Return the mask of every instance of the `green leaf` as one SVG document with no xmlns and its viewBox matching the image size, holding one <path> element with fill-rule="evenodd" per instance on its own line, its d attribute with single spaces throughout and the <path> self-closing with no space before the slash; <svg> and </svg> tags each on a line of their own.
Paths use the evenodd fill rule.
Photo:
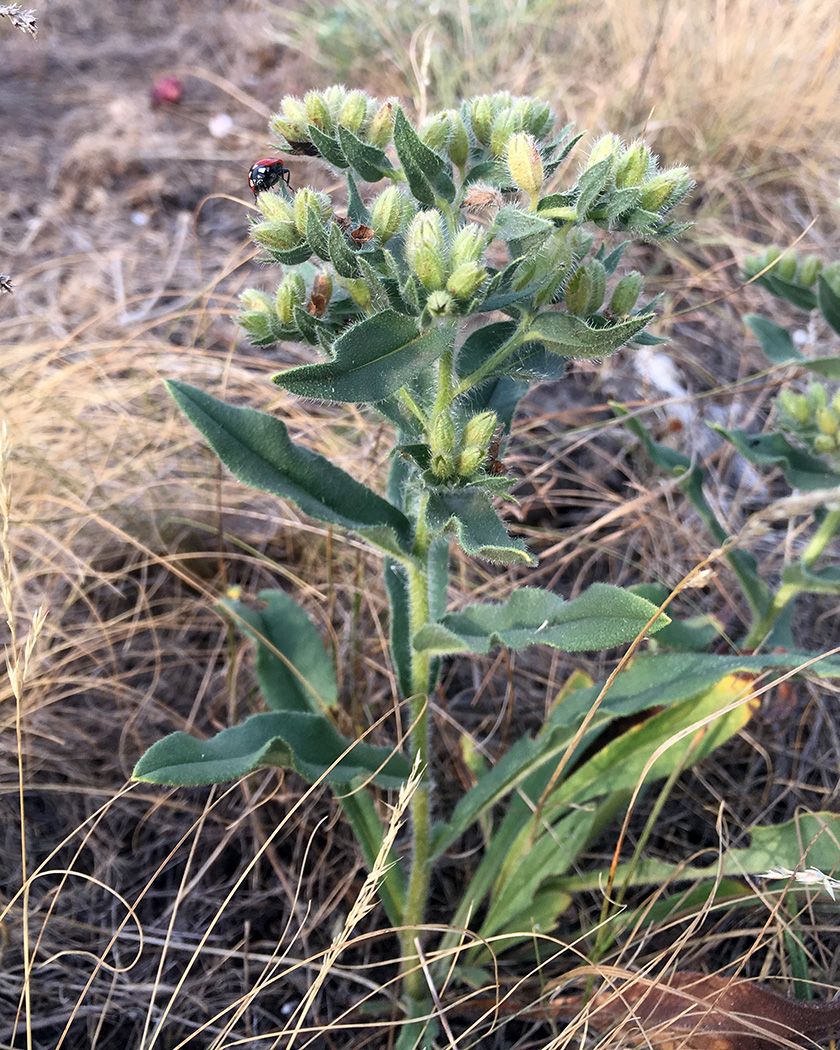
<svg viewBox="0 0 840 1050">
<path fill-rule="evenodd" d="M 436 194 L 433 184 L 436 177 L 442 172 L 445 162 L 443 158 L 424 144 L 404 114 L 402 106 L 395 106 L 393 139 L 395 148 L 411 190 L 416 199 L 428 207 L 436 207 Z"/>
<path fill-rule="evenodd" d="M 395 174 L 394 168 L 383 150 L 363 141 L 346 128 L 338 126 L 338 137 L 344 155 L 350 166 L 364 181 L 374 183 L 387 176 Z"/>
<path fill-rule="evenodd" d="M 338 275 L 342 277 L 352 279 L 359 276 L 359 269 L 355 252 L 353 251 L 340 227 L 335 223 L 331 223 L 329 230 L 329 257 L 335 268 Z"/>
<path fill-rule="evenodd" d="M 655 315 L 650 313 L 608 323 L 597 327 L 581 318 L 564 312 L 548 312 L 537 316 L 532 327 L 526 334 L 526 339 L 536 339 L 544 343 L 547 349 L 563 356 L 578 358 L 599 358 L 611 354 L 640 332 L 654 319 Z"/>
<path fill-rule="evenodd" d="M 413 548 L 413 527 L 404 514 L 324 457 L 291 441 L 285 426 L 280 420 L 250 408 L 231 406 L 183 382 L 167 381 L 169 391 L 191 421 L 202 433 L 221 460 L 242 483 L 295 502 L 303 512 L 315 518 L 358 533 L 374 545 L 390 553 L 405 556 Z"/>
<path fill-rule="evenodd" d="M 496 513 L 487 494 L 476 488 L 458 490 L 443 490 L 432 492 L 429 497 L 426 512 L 427 525 L 433 535 L 439 535 L 450 529 L 454 530 L 463 549 L 468 555 L 501 564 L 535 564 L 536 560 L 530 553 L 522 540 L 511 538 L 501 520 Z"/>
<path fill-rule="evenodd" d="M 840 334 L 840 296 L 821 274 L 818 281 L 818 302 L 821 310 L 826 320 L 836 333 Z M 840 378 L 840 376 L 834 376 L 831 378 Z"/>
<path fill-rule="evenodd" d="M 385 559 L 385 581 L 389 602 L 389 636 L 391 657 L 397 676 L 397 683 L 403 698 L 413 695 L 412 657 L 410 637 L 410 599 L 407 576 L 404 568 L 392 559 Z"/>
<path fill-rule="evenodd" d="M 341 736 L 325 716 L 307 712 L 287 711 L 253 714 L 240 725 L 223 730 L 207 740 L 199 740 L 183 732 L 173 733 L 153 745 L 140 759 L 133 772 L 133 779 L 152 783 L 187 786 L 207 785 L 236 779 L 261 766 L 280 766 L 294 769 L 312 783 L 321 778 L 332 783 L 348 783 L 357 777 L 373 777 L 373 782 L 384 788 L 400 788 L 411 771 L 407 759 L 385 747 L 377 747 Z"/>
<path fill-rule="evenodd" d="M 599 162 L 586 169 L 580 176 L 576 185 L 578 192 L 577 207 L 580 220 L 583 220 L 611 181 L 613 160 L 612 156 L 608 156 Z"/>
<path fill-rule="evenodd" d="M 523 242 L 528 247 L 513 254 L 529 254 L 528 248 L 541 246 L 555 231 L 555 225 L 548 220 L 527 212 L 513 205 L 509 205 L 500 209 L 493 223 L 490 235 L 500 238 L 507 242 Z"/>
<path fill-rule="evenodd" d="M 273 376 L 271 381 L 297 395 L 321 400 L 360 403 L 381 401 L 394 393 L 422 368 L 436 360 L 453 343 L 454 329 L 431 328 L 422 332 L 417 320 L 387 309 L 353 326 L 335 342 L 335 357 L 329 361 L 289 369 Z"/>
<path fill-rule="evenodd" d="M 775 364 L 780 364 L 792 361 L 802 362 L 806 360 L 796 347 L 787 329 L 765 317 L 757 314 L 745 314 L 743 320 L 758 338 L 767 357 Z"/>
<path fill-rule="evenodd" d="M 809 311 L 815 309 L 817 305 L 817 298 L 812 290 L 805 287 L 796 281 L 781 277 L 778 273 L 772 270 L 755 279 L 754 283 L 766 289 L 776 296 L 787 300 L 801 309 Z"/>
<path fill-rule="evenodd" d="M 306 238 L 314 254 L 324 261 L 330 261 L 329 244 L 329 236 L 327 228 L 322 219 L 319 208 L 311 201 L 306 210 Z"/>
<path fill-rule="evenodd" d="M 326 134 L 317 126 L 310 124 L 307 129 L 311 141 L 321 156 L 331 165 L 343 170 L 349 166 L 338 141 L 334 138 Z"/>
<path fill-rule="evenodd" d="M 545 644 L 568 651 L 598 650 L 633 641 L 656 612 L 656 607 L 637 595 L 611 585 L 595 583 L 578 597 L 570 601 L 543 589 L 526 587 L 516 590 L 506 602 L 499 604 L 474 604 L 444 616 L 438 623 L 426 624 L 414 637 L 414 648 L 442 655 L 463 652 L 483 654 L 499 643 L 515 651 L 536 644 Z M 668 624 L 669 618 L 662 614 L 649 631 L 654 632 Z"/>
<path fill-rule="evenodd" d="M 840 475 L 830 470 L 823 460 L 804 450 L 793 445 L 781 433 L 753 434 L 740 430 L 728 430 L 718 425 L 709 425 L 731 443 L 752 463 L 763 466 L 780 466 L 790 487 L 808 491 L 837 486 L 840 482 Z"/>
<path fill-rule="evenodd" d="M 263 607 L 252 608 L 237 600 L 223 599 L 218 604 L 245 633 L 257 643 L 256 669 L 261 692 L 269 708 L 278 711 L 308 711 L 319 713 L 325 708 L 334 707 L 337 702 L 337 682 L 332 658 L 326 651 L 320 635 L 306 613 L 288 595 L 278 590 L 263 590 L 257 596 Z"/>
</svg>

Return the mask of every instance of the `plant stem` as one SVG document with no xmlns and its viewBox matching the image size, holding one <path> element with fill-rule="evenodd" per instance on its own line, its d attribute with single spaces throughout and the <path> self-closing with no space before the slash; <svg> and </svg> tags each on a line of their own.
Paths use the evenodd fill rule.
<svg viewBox="0 0 840 1050">
<path fill-rule="evenodd" d="M 486 378 L 497 368 L 517 349 L 523 344 L 526 331 L 530 328 L 532 317 L 529 315 L 520 322 L 519 326 L 512 336 L 475 371 L 461 380 L 454 388 L 452 392 L 453 399 L 475 386 Z"/>
<path fill-rule="evenodd" d="M 411 804 L 412 850 L 403 924 L 400 934 L 403 960 L 404 992 L 407 999 L 416 1003 L 424 997 L 424 982 L 414 941 L 424 920 L 428 893 L 431 814 L 431 797 L 428 776 L 415 791 Z M 428 653 L 412 651 L 412 695 L 408 698 L 411 723 L 409 742 L 409 755 L 412 765 L 419 756 L 420 766 L 428 773 L 429 753 L 428 692 L 430 681 L 431 659 Z M 425 525 L 425 495 L 418 510 L 417 527 L 414 552 L 416 564 L 407 564 L 411 634 L 430 620 L 429 587 L 427 566 L 430 541 Z"/>
</svg>

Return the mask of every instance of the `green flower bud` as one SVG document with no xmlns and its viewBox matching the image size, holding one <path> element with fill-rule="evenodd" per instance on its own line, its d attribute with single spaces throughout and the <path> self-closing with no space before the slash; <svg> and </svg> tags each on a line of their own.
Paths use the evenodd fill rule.
<svg viewBox="0 0 840 1050">
<path fill-rule="evenodd" d="M 362 91 L 354 90 L 347 94 L 340 108 L 338 120 L 339 125 L 356 134 L 362 129 L 367 115 L 367 97 Z"/>
<path fill-rule="evenodd" d="M 484 267 L 472 262 L 466 262 L 456 268 L 448 278 L 446 286 L 449 292 L 460 301 L 471 300 L 478 290 L 487 278 L 487 272 Z"/>
<path fill-rule="evenodd" d="M 453 304 L 453 298 L 449 291 L 443 290 L 437 290 L 430 293 L 426 302 L 426 308 L 431 315 L 435 317 L 443 317 L 448 315 L 452 312 Z"/>
<path fill-rule="evenodd" d="M 306 295 L 305 281 L 296 270 L 287 273 L 277 290 L 276 297 L 276 311 L 279 319 L 283 325 L 291 325 L 293 321 L 293 307 L 303 305 Z"/>
<path fill-rule="evenodd" d="M 330 112 L 333 125 L 337 124 L 338 120 L 338 116 L 347 94 L 347 90 L 344 86 L 340 85 L 332 85 L 324 90 L 323 96 Z"/>
<path fill-rule="evenodd" d="M 287 199 L 279 194 L 270 192 L 263 192 L 258 197 L 256 203 L 266 220 L 270 222 L 289 222 L 294 220 L 294 212 L 292 206 Z"/>
<path fill-rule="evenodd" d="M 615 176 L 615 183 L 618 188 L 622 188 L 642 185 L 652 166 L 652 157 L 649 149 L 643 141 L 637 141 L 625 150 L 619 158 Z"/>
<path fill-rule="evenodd" d="M 825 269 L 822 275 L 826 282 L 835 294 L 840 295 L 840 261 L 834 261 Z"/>
<path fill-rule="evenodd" d="M 781 249 L 774 245 L 773 245 L 766 248 L 761 259 L 761 264 L 760 269 L 764 269 L 771 266 L 781 257 Z"/>
<path fill-rule="evenodd" d="M 308 141 L 308 133 L 307 128 L 308 120 L 304 103 L 292 96 L 286 96 L 281 103 L 281 112 L 273 117 L 270 124 L 271 128 L 287 139 L 290 143 Z"/>
<path fill-rule="evenodd" d="M 648 180 L 641 188 L 640 195 L 640 204 L 642 208 L 649 211 L 662 213 L 673 207 L 684 198 L 691 186 L 691 182 L 686 168 L 674 168 L 661 173 Z"/>
<path fill-rule="evenodd" d="M 373 145 L 383 149 L 388 146 L 392 138 L 394 121 L 393 106 L 392 101 L 386 101 L 381 104 L 371 121 L 367 140 Z"/>
<path fill-rule="evenodd" d="M 823 433 L 833 436 L 837 434 L 840 424 L 836 415 L 829 407 L 818 409 L 816 416 L 816 420 L 819 430 Z"/>
<path fill-rule="evenodd" d="M 239 297 L 242 308 L 247 311 L 258 313 L 271 314 L 274 310 L 274 303 L 271 296 L 262 291 L 255 289 L 246 289 Z"/>
<path fill-rule="evenodd" d="M 834 395 L 831 402 L 831 406 L 834 411 L 840 416 L 840 388 L 838 388 Z"/>
<path fill-rule="evenodd" d="M 450 131 L 448 143 L 446 148 L 450 159 L 457 168 L 461 169 L 465 167 L 469 153 L 469 137 L 466 126 L 458 112 L 450 109 Z"/>
<path fill-rule="evenodd" d="M 837 450 L 838 446 L 837 440 L 834 436 L 823 433 L 815 435 L 813 443 L 814 450 L 818 453 L 822 454 L 833 453 Z"/>
<path fill-rule="evenodd" d="M 532 207 L 536 206 L 537 197 L 544 181 L 544 172 L 542 160 L 533 137 L 523 132 L 512 135 L 507 144 L 507 164 L 513 182 L 531 197 Z"/>
<path fill-rule="evenodd" d="M 795 277 L 798 265 L 798 260 L 795 252 L 789 252 L 780 259 L 773 270 L 781 277 L 786 280 L 792 281 Z"/>
<path fill-rule="evenodd" d="M 623 275 L 614 288 L 610 302 L 610 310 L 617 315 L 625 315 L 630 313 L 635 305 L 641 292 L 643 281 L 642 273 L 634 270 Z"/>
<path fill-rule="evenodd" d="M 822 409 L 827 407 L 827 391 L 823 385 L 815 383 L 809 387 L 807 394 L 808 399 L 812 413 L 815 415 Z"/>
<path fill-rule="evenodd" d="M 430 435 L 430 446 L 433 452 L 453 452 L 455 448 L 455 429 L 451 418 L 448 412 L 440 412 L 435 417 L 432 423 Z"/>
<path fill-rule="evenodd" d="M 810 287 L 815 284 L 822 270 L 823 263 L 821 258 L 815 255 L 811 255 L 803 260 L 799 271 L 798 278 L 799 282 L 805 287 Z"/>
<path fill-rule="evenodd" d="M 237 318 L 237 322 L 255 344 L 264 345 L 275 341 L 277 337 L 275 330 L 276 322 L 272 324 L 273 308 L 271 313 L 259 311 L 248 311 L 242 314 Z"/>
<path fill-rule="evenodd" d="M 403 203 L 405 196 L 394 186 L 390 186 L 377 196 L 371 209 L 371 226 L 380 242 L 384 244 L 399 232 L 404 222 L 404 212 Z"/>
<path fill-rule="evenodd" d="M 471 478 L 481 466 L 486 458 L 487 454 L 487 450 L 476 446 L 469 446 L 461 451 L 456 460 L 456 471 L 459 476 L 466 478 Z"/>
<path fill-rule="evenodd" d="M 450 132 L 450 119 L 447 110 L 428 116 L 419 129 L 419 136 L 424 144 L 436 152 L 442 153 L 448 141 Z"/>
<path fill-rule="evenodd" d="M 580 267 L 571 275 L 564 292 L 564 297 L 567 308 L 574 316 L 585 317 L 590 296 L 592 280 L 586 267 Z"/>
<path fill-rule="evenodd" d="M 452 244 L 450 252 L 450 263 L 454 270 L 465 263 L 474 263 L 480 261 L 484 252 L 486 237 L 484 230 L 475 223 L 468 223 L 457 234 Z"/>
<path fill-rule="evenodd" d="M 498 417 L 494 411 L 488 410 L 470 418 L 462 430 L 462 443 L 465 447 L 470 446 L 477 446 L 483 450 L 485 455 L 498 425 Z"/>
<path fill-rule="evenodd" d="M 446 280 L 445 243 L 442 230 L 440 214 L 435 211 L 421 211 L 413 218 L 406 235 L 405 256 L 409 267 L 428 291 L 436 291 L 443 288 Z"/>
<path fill-rule="evenodd" d="M 810 418 L 810 405 L 808 399 L 805 395 L 796 393 L 787 387 L 780 391 L 777 401 L 782 410 L 793 420 L 802 425 L 807 424 Z"/>
<path fill-rule="evenodd" d="M 331 215 L 332 209 L 330 198 L 324 193 L 317 192 L 306 187 L 296 191 L 293 208 L 294 222 L 296 227 L 302 236 L 305 236 L 306 229 L 307 209 L 313 205 L 324 221 Z"/>
<path fill-rule="evenodd" d="M 490 151 L 494 157 L 501 158 L 505 156 L 510 138 L 517 130 L 517 122 L 515 114 L 510 110 L 503 110 L 493 120 L 490 142 Z"/>
<path fill-rule="evenodd" d="M 608 157 L 613 157 L 614 161 L 618 161 L 619 153 L 621 146 L 621 140 L 616 136 L 612 134 L 603 135 L 593 146 L 587 159 L 586 169 L 593 167 Z"/>
<path fill-rule="evenodd" d="M 495 114 L 491 100 L 489 96 L 484 95 L 473 98 L 470 108 L 470 124 L 473 132 L 478 142 L 485 146 L 489 146 L 492 132 L 492 126 Z"/>
<path fill-rule="evenodd" d="M 327 101 L 322 93 L 315 91 L 311 91 L 306 94 L 304 101 L 305 114 L 308 122 L 326 133 L 330 133 L 333 129 L 333 121 Z"/>
<path fill-rule="evenodd" d="M 252 239 L 259 245 L 264 248 L 277 251 L 286 251 L 299 246 L 304 243 L 305 237 L 298 230 L 295 222 L 263 222 L 253 226 L 251 230 Z"/>
</svg>

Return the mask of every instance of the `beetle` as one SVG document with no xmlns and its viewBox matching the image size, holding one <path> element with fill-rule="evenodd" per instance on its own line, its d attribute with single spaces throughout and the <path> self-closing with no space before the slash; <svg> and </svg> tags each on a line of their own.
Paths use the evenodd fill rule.
<svg viewBox="0 0 840 1050">
<path fill-rule="evenodd" d="M 253 164 L 249 171 L 248 178 L 248 184 L 253 193 L 256 201 L 259 193 L 271 189 L 276 183 L 283 181 L 290 189 L 290 172 L 281 159 L 275 158 L 264 158 Z"/>
</svg>

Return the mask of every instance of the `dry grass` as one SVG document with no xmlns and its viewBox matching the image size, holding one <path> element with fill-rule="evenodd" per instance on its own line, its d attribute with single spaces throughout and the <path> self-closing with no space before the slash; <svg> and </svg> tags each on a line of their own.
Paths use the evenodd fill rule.
<svg viewBox="0 0 840 1050">
<path fill-rule="evenodd" d="M 370 420 L 296 404 L 267 385 L 266 375 L 299 350 L 258 353 L 242 345 L 231 319 L 242 287 L 276 279 L 257 270 L 246 242 L 244 171 L 266 140 L 264 115 L 282 94 L 334 79 L 268 41 L 264 9 L 155 1 L 128 9 L 90 59 L 106 6 L 54 3 L 37 45 L 3 36 L 9 165 L 0 271 L 13 273 L 15 295 L 0 297 L 0 389 L 8 436 L 4 601 L 9 674 L 2 684 L 3 973 L 0 977 L 0 1046 L 90 1048 L 249 1045 L 307 1045 L 380 1045 L 389 1032 L 355 1013 L 360 1001 L 393 987 L 396 944 L 375 912 L 347 939 L 307 1016 L 297 1013 L 365 885 L 365 873 L 326 793 L 289 777 L 257 776 L 224 791 L 161 792 L 125 784 L 139 752 L 171 728 L 211 732 L 241 717 L 254 700 L 249 651 L 211 609 L 233 582 L 250 594 L 278 582 L 301 600 L 337 653 L 346 724 L 366 725 L 393 704 L 378 567 L 358 546 L 226 478 L 163 393 L 162 378 L 179 377 L 259 408 L 279 408 L 294 433 L 358 474 L 381 478 L 387 441 Z M 692 162 L 701 186 L 694 239 L 673 247 L 659 279 L 674 312 L 733 290 L 732 245 L 794 235 L 818 214 L 808 245 L 837 252 L 837 225 L 825 205 L 836 193 L 839 29 L 830 3 L 618 4 L 474 4 L 472 59 L 459 73 L 471 90 L 539 91 L 585 126 L 636 134 L 645 120 L 668 163 Z M 606 416 L 605 398 L 644 399 L 661 432 L 694 447 L 706 414 L 723 422 L 762 419 L 776 380 L 741 385 L 760 359 L 744 345 L 738 314 L 764 302 L 751 290 L 666 326 L 684 395 L 660 390 L 623 355 L 607 367 L 581 369 L 561 387 L 538 391 L 518 428 L 508 463 L 523 479 L 518 524 L 543 555 L 535 582 L 572 594 L 593 579 L 676 581 L 708 548 L 674 488 L 646 475 Z M 837 804 L 837 696 L 801 684 L 791 696 L 780 695 L 724 755 L 684 777 L 649 848 L 665 858 L 718 847 L 721 806 L 728 842 L 740 846 L 751 825 Z M 653 964 L 789 976 L 786 935 L 800 935 L 813 973 L 840 982 L 830 911 L 791 913 L 758 900 L 736 913 L 699 907 L 678 926 L 626 937 L 603 964 L 637 971 Z M 440 782 L 466 783 L 457 742 L 464 731 L 495 753 L 538 721 L 574 665 L 561 655 L 526 653 L 452 665 L 437 704 Z M 414 43 L 392 27 L 394 66 L 366 57 L 379 92 L 414 94 L 428 40 L 447 57 L 439 24 L 419 21 Z M 706 448 L 721 512 L 734 530 L 763 493 L 725 450 Z M 460 1046 L 512 1046 L 531 1037 L 548 1046 L 552 1034 L 532 1021 L 453 1020 Z M 584 946 L 569 948 L 560 932 L 540 943 L 541 965 L 506 964 L 530 990 L 585 957 Z M 460 562 L 455 593 L 500 597 L 525 576 Z M 150 113 L 146 98 L 152 77 L 171 70 L 185 77 L 188 92 L 180 109 Z M 435 920 L 444 920 L 469 860 L 454 859 L 438 880 Z M 695 607 L 741 616 L 723 569 Z M 836 612 L 824 602 L 808 625 L 827 648 L 836 638 Z M 770 535 L 757 552 L 772 572 L 795 537 Z M 209 138 L 206 122 L 222 109 L 235 115 L 235 129 L 225 141 Z M 595 920 L 601 901 L 592 895 L 569 924 Z M 485 53 L 489 25 L 512 52 Z M 615 839 L 595 845 L 593 864 L 608 856 Z M 299 161 L 296 183 L 322 177 Z M 691 409 L 673 428 L 674 401 Z M 553 1045 L 570 1044 L 577 1023 Z M 520 27 L 529 45 L 512 46 Z"/>
</svg>

